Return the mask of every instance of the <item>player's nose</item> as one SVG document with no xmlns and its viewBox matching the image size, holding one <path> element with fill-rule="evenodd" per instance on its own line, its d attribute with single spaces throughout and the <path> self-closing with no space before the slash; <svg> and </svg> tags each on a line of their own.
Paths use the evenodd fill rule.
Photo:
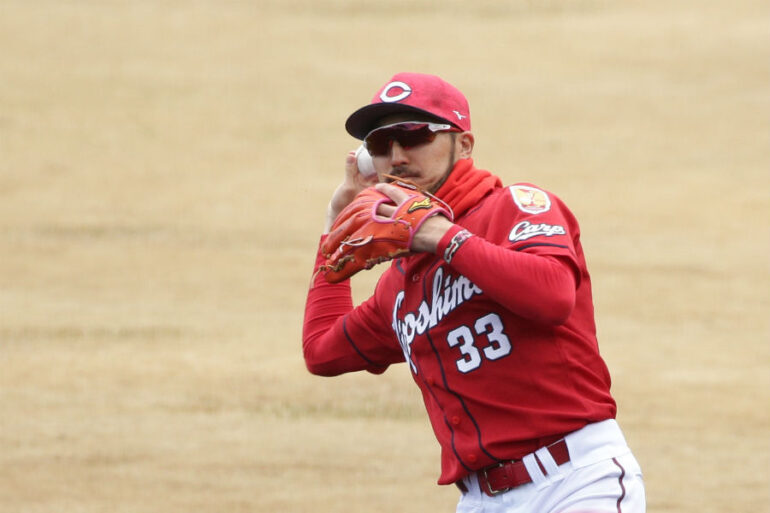
<svg viewBox="0 0 770 513">
<path fill-rule="evenodd" d="M 391 144 L 390 153 L 390 163 L 393 167 L 405 164 L 409 161 L 405 150 L 397 140 L 393 140 Z"/>
</svg>

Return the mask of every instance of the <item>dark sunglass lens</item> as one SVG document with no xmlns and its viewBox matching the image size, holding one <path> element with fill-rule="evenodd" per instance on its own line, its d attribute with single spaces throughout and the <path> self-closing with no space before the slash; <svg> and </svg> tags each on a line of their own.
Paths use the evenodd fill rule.
<svg viewBox="0 0 770 513">
<path fill-rule="evenodd" d="M 382 156 L 388 154 L 390 147 L 390 138 L 387 133 L 379 132 L 380 133 L 375 132 L 366 137 L 365 142 L 368 152 L 373 156 Z"/>
<path fill-rule="evenodd" d="M 406 149 L 410 148 L 431 142 L 435 139 L 436 134 L 430 130 L 427 126 L 423 127 L 401 132 L 397 138 L 400 145 Z"/>
<path fill-rule="evenodd" d="M 366 137 L 365 141 L 367 149 L 372 156 L 382 156 L 387 155 L 390 151 L 391 141 L 396 140 L 400 146 L 407 149 L 431 142 L 435 139 L 436 133 L 430 130 L 427 124 L 404 124 L 375 130 Z"/>
</svg>

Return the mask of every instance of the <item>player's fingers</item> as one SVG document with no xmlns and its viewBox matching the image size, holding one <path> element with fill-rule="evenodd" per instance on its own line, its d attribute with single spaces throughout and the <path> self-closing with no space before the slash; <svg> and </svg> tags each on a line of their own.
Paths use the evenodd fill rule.
<svg viewBox="0 0 770 513">
<path fill-rule="evenodd" d="M 368 175 L 364 174 L 358 165 L 358 160 L 356 150 L 352 150 L 347 153 L 345 164 L 346 172 L 346 180 L 347 180 L 355 184 L 356 188 L 360 190 L 378 183 L 378 178 L 376 173 Z"/>
<path fill-rule="evenodd" d="M 375 186 L 377 190 L 391 198 L 395 204 L 399 204 L 408 199 L 410 195 L 405 191 L 393 185 L 385 183 L 379 183 Z"/>
<path fill-rule="evenodd" d="M 358 178 L 360 174 L 358 170 L 355 153 L 355 151 L 349 151 L 346 156 L 345 161 L 345 181 L 349 183 L 358 185 Z"/>
<path fill-rule="evenodd" d="M 397 206 L 387 203 L 380 203 L 378 206 L 376 211 L 377 215 L 388 218 L 392 217 L 397 210 Z"/>
</svg>

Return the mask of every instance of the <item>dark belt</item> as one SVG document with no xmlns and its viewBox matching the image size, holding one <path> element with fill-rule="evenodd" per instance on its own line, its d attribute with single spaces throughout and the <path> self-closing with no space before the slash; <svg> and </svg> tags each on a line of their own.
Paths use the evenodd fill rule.
<svg viewBox="0 0 770 513">
<path fill-rule="evenodd" d="M 476 472 L 481 490 L 489 496 L 494 496 L 533 481 L 522 460 L 511 460 L 487 467 Z M 546 447 L 556 464 L 561 465 L 568 462 L 570 458 L 566 442 L 562 439 Z M 467 489 L 462 481 L 458 481 L 457 486 L 465 493 Z M 536 461 L 545 475 L 545 469 L 535 454 Z"/>
</svg>

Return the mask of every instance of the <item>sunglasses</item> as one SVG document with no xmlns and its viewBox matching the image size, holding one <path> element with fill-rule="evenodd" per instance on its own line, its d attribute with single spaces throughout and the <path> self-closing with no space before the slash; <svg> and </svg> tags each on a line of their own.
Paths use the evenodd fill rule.
<svg viewBox="0 0 770 513">
<path fill-rule="evenodd" d="M 444 124 L 424 122 L 401 122 L 377 128 L 370 132 L 364 139 L 364 145 L 371 156 L 387 156 L 390 152 L 393 141 L 397 141 L 402 148 L 407 149 L 432 142 L 439 132 L 460 132 L 460 130 L 448 124 Z"/>
</svg>

